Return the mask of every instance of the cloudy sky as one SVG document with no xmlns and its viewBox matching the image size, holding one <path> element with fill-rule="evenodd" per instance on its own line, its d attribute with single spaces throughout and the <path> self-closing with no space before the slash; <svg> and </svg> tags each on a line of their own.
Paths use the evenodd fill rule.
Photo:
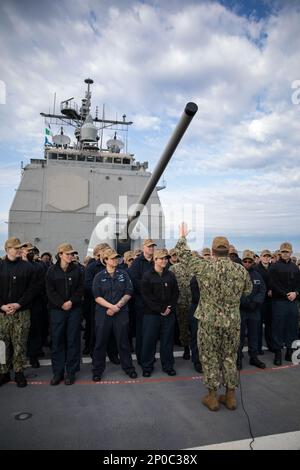
<svg viewBox="0 0 300 470">
<path fill-rule="evenodd" d="M 159 193 L 167 214 L 169 205 L 198 204 L 203 206 L 205 244 L 209 244 L 213 235 L 224 234 L 241 250 L 250 247 L 256 250 L 266 247 L 275 249 L 282 240 L 293 241 L 295 251 L 300 252 L 300 171 L 299 160 L 300 138 L 300 6 L 298 1 L 246 0 L 192 1 L 162 0 L 158 1 L 54 0 L 50 2 L 42 0 L 2 0 L 0 7 L 0 48 L 1 52 L 0 77 L 0 245 L 6 237 L 9 208 L 20 178 L 20 162 L 28 163 L 30 158 L 43 156 L 44 124 L 39 112 L 52 109 L 54 91 L 59 102 L 74 95 L 79 103 L 84 91 L 83 80 L 87 77 L 93 78 L 93 105 L 105 104 L 112 117 L 126 113 L 128 119 L 135 121 L 129 133 L 129 149 L 139 161 L 149 160 L 149 168 L 153 169 L 186 103 L 191 100 L 198 104 L 199 110 L 164 175 L 168 188 Z"/>
</svg>

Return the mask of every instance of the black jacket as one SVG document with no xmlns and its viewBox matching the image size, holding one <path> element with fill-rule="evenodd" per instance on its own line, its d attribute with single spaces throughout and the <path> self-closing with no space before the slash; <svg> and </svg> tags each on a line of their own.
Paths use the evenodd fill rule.
<svg viewBox="0 0 300 470">
<path fill-rule="evenodd" d="M 270 284 L 270 277 L 271 263 L 270 263 L 268 268 L 265 268 L 261 262 L 259 264 L 254 267 L 254 269 L 256 269 L 262 277 L 264 281 L 266 287 L 266 291 L 265 300 L 271 301 L 272 299 L 272 298 L 268 296 L 268 291 L 271 289 Z"/>
<path fill-rule="evenodd" d="M 230 259 L 234 262 L 238 264 L 243 265 L 241 258 L 236 254 L 232 254 L 234 255 L 231 255 Z"/>
<path fill-rule="evenodd" d="M 102 261 L 96 260 L 94 259 L 89 262 L 85 270 L 84 277 L 84 282 L 85 294 L 93 298 L 93 282 L 95 277 L 98 273 L 103 271 L 105 270 L 105 266 L 100 262 Z"/>
<path fill-rule="evenodd" d="M 253 289 L 250 295 L 246 296 L 242 294 L 240 305 L 241 311 L 254 311 L 260 308 L 265 299 L 266 287 L 262 277 L 257 270 L 252 267 L 248 271 L 253 285 Z"/>
<path fill-rule="evenodd" d="M 290 260 L 286 263 L 282 259 L 271 265 L 270 272 L 270 286 L 272 290 L 272 300 L 287 300 L 287 293 L 292 292 L 297 292 L 297 298 L 299 298 L 300 286 L 300 271 L 296 264 Z"/>
<path fill-rule="evenodd" d="M 130 277 L 133 284 L 135 296 L 135 302 L 138 307 L 143 307 L 144 304 L 141 291 L 142 281 L 144 274 L 152 270 L 155 263 L 147 261 L 143 254 L 139 255 L 133 262 L 132 266 L 127 271 Z"/>
<path fill-rule="evenodd" d="M 153 268 L 144 274 L 141 284 L 141 292 L 145 305 L 143 310 L 145 314 L 159 314 L 165 311 L 168 306 L 171 306 L 171 310 L 175 312 L 177 302 L 179 295 L 179 291 L 176 278 L 172 271 L 165 270 L 160 276 Z"/>
<path fill-rule="evenodd" d="M 84 274 L 78 265 L 71 263 L 68 267 L 67 272 L 63 271 L 60 265 L 60 262 L 58 262 L 48 270 L 46 277 L 46 286 L 49 308 L 61 308 L 64 303 L 69 300 L 73 303 L 73 308 L 81 305 L 84 291 Z"/>
<path fill-rule="evenodd" d="M 17 303 L 22 306 L 19 310 L 25 310 L 29 308 L 35 293 L 35 273 L 34 269 L 30 263 L 22 260 L 21 258 L 18 258 L 14 261 L 10 261 L 7 257 L 0 262 L 0 307 L 9 303 Z"/>
<path fill-rule="evenodd" d="M 194 304 L 198 305 L 200 298 L 200 291 L 199 286 L 197 280 L 195 276 L 194 276 L 191 278 L 190 285 L 192 297 L 192 304 Z"/>
</svg>

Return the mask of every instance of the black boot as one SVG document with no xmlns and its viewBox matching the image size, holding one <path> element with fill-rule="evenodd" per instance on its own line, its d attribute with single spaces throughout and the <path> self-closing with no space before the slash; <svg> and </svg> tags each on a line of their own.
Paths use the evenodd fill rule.
<svg viewBox="0 0 300 470">
<path fill-rule="evenodd" d="M 203 373 L 202 365 L 201 362 L 195 362 L 194 364 L 194 368 L 196 372 L 201 373 Z"/>
<path fill-rule="evenodd" d="M 184 352 L 183 356 L 182 356 L 184 360 L 189 360 L 190 358 L 190 350 L 189 346 L 185 346 L 184 348 Z"/>
<path fill-rule="evenodd" d="M 15 381 L 18 387 L 22 388 L 27 386 L 27 381 L 23 373 L 24 372 L 16 372 L 15 375 Z"/>
<path fill-rule="evenodd" d="M 249 364 L 259 368 L 264 369 L 266 366 L 264 362 L 263 364 L 263 362 L 259 360 L 257 356 L 254 356 L 250 358 Z"/>
<path fill-rule="evenodd" d="M 294 351 L 292 348 L 287 348 L 285 356 L 285 360 L 289 362 L 292 362 L 292 355 Z"/>
<path fill-rule="evenodd" d="M 274 365 L 279 366 L 283 365 L 282 364 L 282 360 L 281 349 L 277 350 L 275 350 L 274 363 Z"/>
</svg>

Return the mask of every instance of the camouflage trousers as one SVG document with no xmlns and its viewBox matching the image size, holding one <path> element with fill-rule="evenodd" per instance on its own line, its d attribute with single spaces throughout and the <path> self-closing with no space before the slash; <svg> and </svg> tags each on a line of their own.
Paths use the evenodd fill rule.
<svg viewBox="0 0 300 470">
<path fill-rule="evenodd" d="M 191 342 L 191 336 L 189 322 L 189 312 L 190 306 L 185 305 L 181 304 L 177 304 L 176 309 L 176 316 L 178 321 L 179 333 L 179 338 L 182 346 L 189 346 Z"/>
<path fill-rule="evenodd" d="M 240 319 L 234 319 L 228 329 L 225 327 L 217 327 L 211 322 L 200 320 L 198 323 L 198 332 L 197 341 L 199 350 L 199 354 L 203 369 L 203 381 L 208 389 L 217 390 L 221 384 L 228 388 L 235 389 L 238 385 L 238 377 L 236 365 L 238 348 L 240 343 Z"/>
<path fill-rule="evenodd" d="M 19 372 L 23 371 L 26 357 L 27 340 L 30 326 L 30 310 L 24 310 L 22 311 L 18 311 L 13 315 L 6 315 L 0 312 L 0 340 L 4 341 L 6 349 L 6 364 L 0 365 L 0 373 L 5 373 L 9 372 L 9 359 L 7 353 L 13 349 L 13 355 L 12 360 L 14 371 Z"/>
</svg>

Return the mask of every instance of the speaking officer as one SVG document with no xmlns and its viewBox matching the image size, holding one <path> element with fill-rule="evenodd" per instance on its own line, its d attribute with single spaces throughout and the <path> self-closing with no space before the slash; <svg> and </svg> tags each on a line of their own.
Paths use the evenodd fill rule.
<svg viewBox="0 0 300 470">
<path fill-rule="evenodd" d="M 287 349 L 285 357 L 285 361 L 291 361 L 293 350 L 291 346 L 293 342 L 298 336 L 298 313 L 296 299 L 299 298 L 300 286 L 300 272 L 297 266 L 291 261 L 292 249 L 292 244 L 285 242 L 280 245 L 280 257 L 278 261 L 270 267 L 270 284 L 272 292 L 272 340 L 275 353 L 274 364 L 278 366 L 282 364 L 281 350 L 285 345 Z"/>
<path fill-rule="evenodd" d="M 166 269 L 169 258 L 167 249 L 158 249 L 154 251 L 154 267 L 149 271 L 145 273 L 142 280 L 141 291 L 145 305 L 144 309 L 143 332 L 143 342 L 141 356 L 141 363 L 144 377 L 150 377 L 153 370 L 153 365 L 155 361 L 156 344 L 158 339 L 160 339 L 160 356 L 163 371 L 171 376 L 175 376 L 173 351 L 174 337 L 175 313 L 179 292 L 175 274 Z"/>
<path fill-rule="evenodd" d="M 26 353 L 26 347 L 30 323 L 30 306 L 34 293 L 34 271 L 30 263 L 23 261 L 20 257 L 20 240 L 16 238 L 11 238 L 6 241 L 5 245 L 6 257 L 0 264 L 0 340 L 5 343 L 6 351 L 6 364 L 0 365 L 0 386 L 10 381 L 8 357 L 7 351 L 11 351 L 11 344 L 13 349 L 12 360 L 15 373 L 15 380 L 18 387 L 25 387 L 27 384 L 23 371 Z"/>
<path fill-rule="evenodd" d="M 214 238 L 212 246 L 213 261 L 209 261 L 193 258 L 186 242 L 188 231 L 186 224 L 182 223 L 180 227 L 180 238 L 176 246 L 181 261 L 185 266 L 188 273 L 195 275 L 201 292 L 199 304 L 194 316 L 199 320 L 198 335 L 198 344 L 204 376 L 204 381 L 208 389 L 208 393 L 201 402 L 212 411 L 216 411 L 220 408 L 216 393 L 220 384 L 222 374 L 224 384 L 226 388 L 226 395 L 219 396 L 219 401 L 232 411 L 236 408 L 235 389 L 238 385 L 238 381 L 236 365 L 237 355 L 240 339 L 240 299 L 242 294 L 249 295 L 252 290 L 252 284 L 249 275 L 243 266 L 229 260 L 229 241 L 224 237 L 218 237 Z"/>
<path fill-rule="evenodd" d="M 57 248 L 57 263 L 48 270 L 46 277 L 46 288 L 48 297 L 50 313 L 50 321 L 52 336 L 52 346 L 51 357 L 52 361 L 53 377 L 50 383 L 52 385 L 58 385 L 63 379 L 65 370 L 66 370 L 65 385 L 72 385 L 75 381 L 75 375 L 80 369 L 80 343 L 81 321 L 81 310 L 84 288 L 83 272 L 80 267 L 72 262 L 74 252 L 73 248 L 70 244 L 64 243 Z"/>
<path fill-rule="evenodd" d="M 133 379 L 138 378 L 132 362 L 128 334 L 129 318 L 127 304 L 133 293 L 133 287 L 129 276 L 125 270 L 118 268 L 118 258 L 120 257 L 116 251 L 112 249 L 108 249 L 103 252 L 102 259 L 107 268 L 96 275 L 93 282 L 93 291 L 96 303 L 95 322 L 95 333 L 96 337 L 93 355 L 93 379 L 96 383 L 101 380 L 105 367 L 106 348 L 112 332 L 114 333 L 116 340 L 122 368 L 129 377 Z"/>
<path fill-rule="evenodd" d="M 248 353 L 250 357 L 249 364 L 262 369 L 266 367 L 264 363 L 258 359 L 259 338 L 261 318 L 260 314 L 260 310 L 265 298 L 266 291 L 266 287 L 262 277 L 255 268 L 255 256 L 253 252 L 249 250 L 244 250 L 242 258 L 243 265 L 249 274 L 253 285 L 253 289 L 250 295 L 242 295 L 240 307 L 241 322 L 240 341 L 240 347 L 238 357 L 238 368 L 242 369 L 242 353 L 247 329 L 248 343 Z"/>
</svg>

